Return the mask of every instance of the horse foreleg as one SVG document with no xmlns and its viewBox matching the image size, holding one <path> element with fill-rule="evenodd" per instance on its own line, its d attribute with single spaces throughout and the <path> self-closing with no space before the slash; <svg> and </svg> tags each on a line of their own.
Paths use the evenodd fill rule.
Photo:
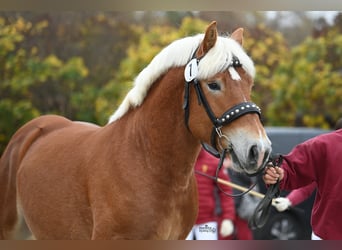
<svg viewBox="0 0 342 250">
<path fill-rule="evenodd" d="M 18 219 L 17 224 L 15 228 L 15 232 L 13 234 L 14 239 L 18 239 L 33 240 L 36 238 L 34 236 L 28 227 L 24 217 L 22 209 L 18 200 L 17 202 L 17 207 Z"/>
<path fill-rule="evenodd" d="M 102 225 L 101 227 L 97 226 L 94 226 L 92 235 L 91 240 L 107 240 L 114 239 L 112 235 L 112 231 L 110 230 L 110 226 L 105 227 L 107 226 Z"/>
<path fill-rule="evenodd" d="M 13 220 L 5 220 L 3 226 L 0 231 L 0 238 L 2 239 L 17 240 L 30 240 L 35 239 L 33 235 L 29 229 L 26 223 L 23 215 L 19 206 L 17 202 L 18 207 L 17 210 L 13 207 L 10 208 L 14 208 L 10 216 Z"/>
<path fill-rule="evenodd" d="M 35 238 L 31 231 L 29 229 L 22 215 L 18 215 L 18 221 L 14 229 L 11 234 L 12 237 L 11 238 L 15 240 L 34 240 Z"/>
</svg>

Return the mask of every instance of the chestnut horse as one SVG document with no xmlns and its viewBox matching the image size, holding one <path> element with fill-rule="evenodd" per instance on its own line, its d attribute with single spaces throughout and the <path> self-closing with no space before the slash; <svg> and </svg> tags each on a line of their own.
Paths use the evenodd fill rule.
<svg viewBox="0 0 342 250">
<path fill-rule="evenodd" d="M 134 85 L 107 125 L 102 127 L 84 122 L 74 122 L 62 117 L 53 115 L 41 116 L 27 123 L 16 132 L 2 156 L 0 164 L 0 239 L 13 238 L 26 224 L 35 239 L 184 239 L 194 224 L 197 214 L 197 193 L 193 166 L 202 143 L 206 143 L 221 152 L 225 148 L 232 159 L 236 169 L 251 174 L 263 168 L 271 150 L 270 142 L 259 119 L 259 109 L 249 100 L 255 72 L 254 64 L 242 48 L 243 29 L 237 29 L 228 37 L 218 36 L 216 22 L 212 22 L 204 33 L 175 41 L 161 51 L 137 77 Z"/>
</svg>

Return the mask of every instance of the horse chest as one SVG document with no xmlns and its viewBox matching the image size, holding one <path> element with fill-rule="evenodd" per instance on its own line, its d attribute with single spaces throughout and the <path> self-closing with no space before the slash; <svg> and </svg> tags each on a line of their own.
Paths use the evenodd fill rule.
<svg viewBox="0 0 342 250">
<path fill-rule="evenodd" d="M 159 233 L 158 238 L 163 239 L 169 239 L 173 240 L 178 239 L 184 239 L 193 226 L 197 213 L 196 205 L 190 202 L 183 204 L 179 204 L 172 206 L 172 205 L 167 209 L 168 213 L 159 220 L 159 224 L 157 232 Z"/>
</svg>

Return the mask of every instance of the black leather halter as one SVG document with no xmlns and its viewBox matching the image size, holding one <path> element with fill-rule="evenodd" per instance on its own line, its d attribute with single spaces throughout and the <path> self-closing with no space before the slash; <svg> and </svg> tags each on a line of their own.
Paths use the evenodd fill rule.
<svg viewBox="0 0 342 250">
<path fill-rule="evenodd" d="M 196 50 L 193 55 L 192 58 L 185 68 L 185 87 L 183 108 L 185 117 L 185 123 L 188 129 L 190 130 L 188 123 L 189 117 L 189 109 L 190 87 L 191 83 L 194 87 L 197 95 L 199 105 L 203 105 L 204 108 L 213 125 L 211 136 L 211 147 L 203 142 L 202 144 L 203 148 L 210 153 L 220 159 L 216 172 L 215 179 L 217 183 L 218 173 L 223 164 L 223 161 L 229 149 L 225 148 L 219 153 L 216 143 L 216 136 L 224 137 L 221 130 L 222 127 L 234 121 L 240 117 L 246 114 L 254 113 L 258 114 L 260 119 L 261 112 L 260 108 L 252 102 L 242 102 L 232 107 L 221 115 L 220 117 L 216 117 L 207 100 L 201 87 L 200 82 L 197 78 L 198 69 L 197 67 L 201 58 L 196 58 Z M 253 228 L 260 228 L 265 224 L 268 219 L 272 198 L 279 196 L 279 183 L 271 185 L 262 201 L 258 205 L 258 206 L 248 224 Z M 239 60 L 236 56 L 233 56 L 233 61 L 228 67 L 232 67 L 237 68 L 242 66 Z M 256 183 L 243 193 L 236 195 L 225 193 L 218 184 L 219 189 L 228 196 L 241 196 L 249 192 L 256 184 Z M 246 174 L 252 176 L 257 175 L 263 172 L 265 168 L 261 168 L 258 172 L 252 175 Z"/>
<path fill-rule="evenodd" d="M 245 114 L 256 113 L 260 118 L 261 112 L 260 108 L 252 102 L 243 102 L 236 105 L 232 107 L 221 115 L 220 117 L 216 117 L 209 104 L 207 100 L 201 87 L 200 82 L 197 78 L 197 67 L 199 62 L 202 58 L 196 58 L 196 50 L 193 55 L 192 58 L 186 67 L 185 74 L 185 82 L 184 101 L 183 106 L 185 118 L 185 123 L 190 131 L 188 123 L 189 119 L 189 107 L 190 89 L 190 85 L 193 85 L 197 94 L 198 104 L 203 106 L 208 116 L 213 123 L 213 127 L 211 135 L 211 148 L 209 145 L 202 143 L 203 147 L 210 153 L 217 157 L 220 157 L 219 151 L 216 144 L 216 137 L 217 135 L 221 138 L 223 135 L 221 131 L 222 127 L 234 121 Z M 227 67 L 235 67 L 233 68 L 241 67 L 242 65 L 237 57 L 233 55 L 233 62 Z"/>
</svg>

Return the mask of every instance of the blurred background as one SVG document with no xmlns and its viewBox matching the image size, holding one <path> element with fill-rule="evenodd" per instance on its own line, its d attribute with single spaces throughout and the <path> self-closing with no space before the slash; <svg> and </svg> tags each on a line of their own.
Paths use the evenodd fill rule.
<svg viewBox="0 0 342 250">
<path fill-rule="evenodd" d="M 342 12 L 335 11 L 317 12 L 293 11 L 271 11 L 211 12 L 205 11 L 191 12 L 155 11 L 105 12 L 101 11 L 51 12 L 30 11 L 26 12 L 4 12 L 0 13 L 0 156 L 14 132 L 28 120 L 43 114 L 59 114 L 73 120 L 81 120 L 103 125 L 107 123 L 108 118 L 118 106 L 132 84 L 135 77 L 161 49 L 177 38 L 202 33 L 211 20 L 216 20 L 221 34 L 228 35 L 239 27 L 243 27 L 245 31 L 244 47 L 255 63 L 257 71 L 252 99 L 262 108 L 264 124 L 268 126 L 282 126 L 311 127 L 331 129 L 338 118 L 342 116 Z"/>
</svg>

